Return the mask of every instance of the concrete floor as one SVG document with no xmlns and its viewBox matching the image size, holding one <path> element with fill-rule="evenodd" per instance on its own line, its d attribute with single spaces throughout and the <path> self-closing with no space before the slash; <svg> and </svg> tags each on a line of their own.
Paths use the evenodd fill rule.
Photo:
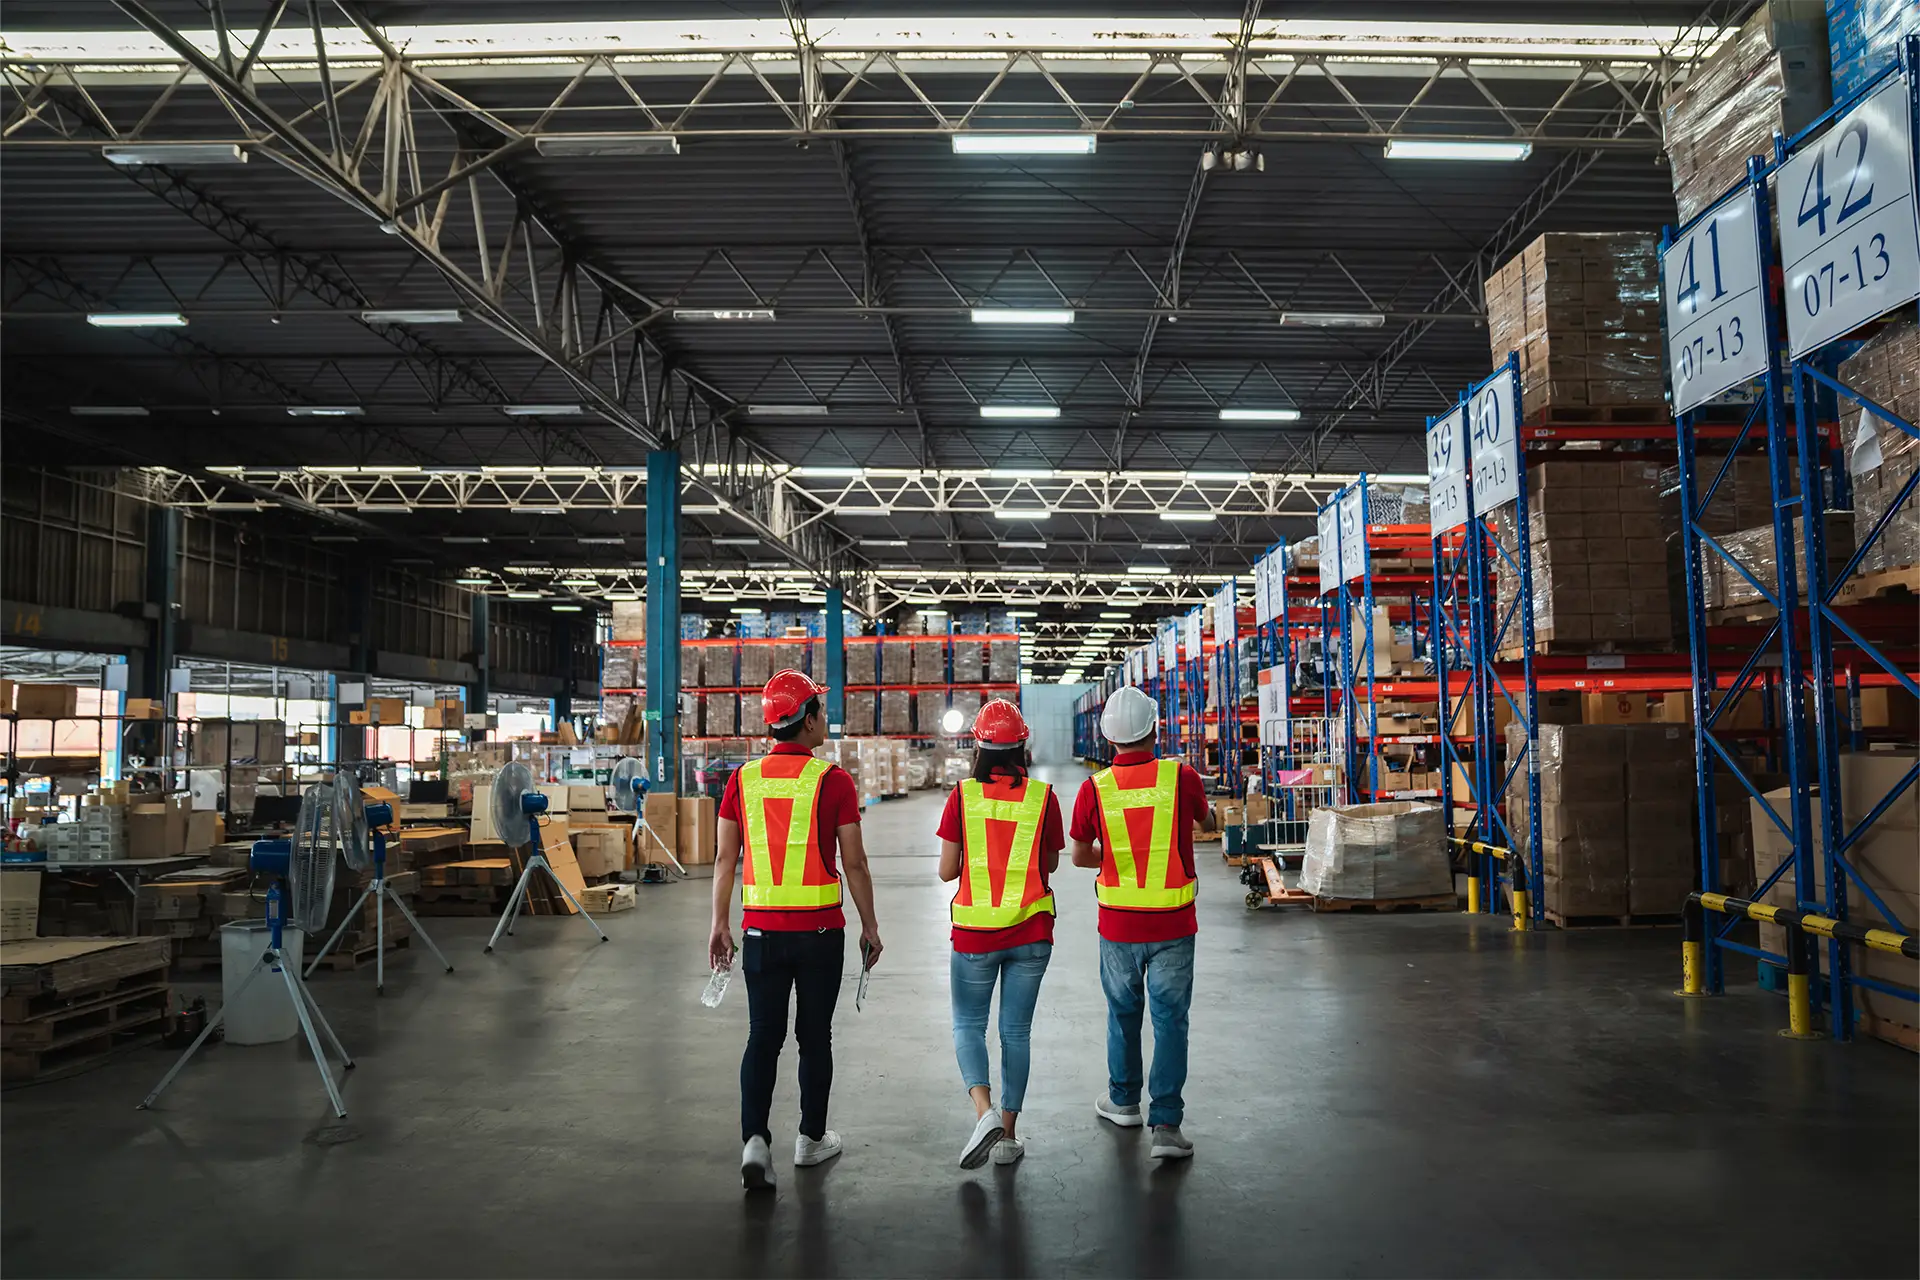
<svg viewBox="0 0 1920 1280">
<path fill-rule="evenodd" d="M 208 1050 L 149 1114 L 133 1109 L 170 1059 L 145 1050 L 90 1075 L 5 1095 L 0 1265 L 7 1275 L 423 1275 L 1914 1275 L 1920 1179 L 1915 1059 L 1875 1042 L 1848 1047 L 1777 1039 L 1783 1006 L 1747 985 L 1714 1003 L 1675 1000 L 1679 940 L 1672 929 L 1511 936 L 1500 918 L 1247 913 L 1233 873 L 1203 846 L 1200 941 L 1187 1124 L 1196 1159 L 1156 1169 L 1139 1132 L 1101 1126 L 1091 1106 L 1105 1079 L 1092 895 L 1085 873 L 1062 872 L 1060 944 L 1042 996 L 1022 1166 L 965 1173 L 953 1163 L 972 1117 L 949 1049 L 945 891 L 935 880 L 935 795 L 880 805 L 867 820 L 887 950 L 863 1014 L 842 1001 L 833 1123 L 848 1143 L 836 1164 L 800 1173 L 781 1158 L 778 1197 L 744 1198 L 737 1183 L 737 1065 L 746 1030 L 743 991 L 702 1009 L 707 882 L 643 888 L 640 909 L 610 919 L 605 947 L 579 922 L 536 920 L 489 958 L 483 920 L 429 921 L 460 970 L 448 977 L 411 951 L 376 1002 L 367 974 L 327 974 L 314 988 L 360 1064 L 347 1081 L 348 1121 L 334 1125 L 305 1052 L 289 1047 Z M 790 1056 L 774 1119 L 780 1155 L 796 1120 Z"/>
</svg>

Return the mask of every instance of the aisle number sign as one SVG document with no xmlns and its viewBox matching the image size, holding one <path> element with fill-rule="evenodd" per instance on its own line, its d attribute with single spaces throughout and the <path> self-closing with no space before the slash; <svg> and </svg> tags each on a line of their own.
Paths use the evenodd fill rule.
<svg viewBox="0 0 1920 1280">
<path fill-rule="evenodd" d="M 1178 622 L 1168 621 L 1164 626 L 1160 635 L 1163 667 L 1169 671 L 1175 669 L 1179 662 L 1179 633 Z"/>
<path fill-rule="evenodd" d="M 1910 84 L 1904 76 L 1893 76 L 1780 168 L 1777 180 L 1777 211 L 1784 268 L 1784 296 L 1790 352 L 1795 359 L 1920 295 L 1920 221 L 1916 214 Z"/>
<path fill-rule="evenodd" d="M 1141 648 L 1145 677 L 1150 680 L 1158 677 L 1160 673 L 1158 660 L 1159 656 L 1158 646 L 1149 642 Z"/>
<path fill-rule="evenodd" d="M 1290 700 L 1287 685 L 1288 669 L 1284 664 L 1259 670 L 1257 677 L 1257 707 L 1259 739 L 1263 745 L 1278 747 L 1290 747 L 1290 723 L 1287 712 Z"/>
<path fill-rule="evenodd" d="M 1767 365 L 1760 229 L 1753 189 L 1747 186 L 1670 244 L 1662 261 L 1669 370 L 1675 412 L 1686 412 L 1726 391 L 1763 376 Z"/>
<path fill-rule="evenodd" d="M 1216 642 L 1222 645 L 1231 645 L 1237 638 L 1236 597 L 1234 584 L 1230 582 L 1221 586 L 1216 592 L 1214 598 L 1214 617 Z"/>
<path fill-rule="evenodd" d="M 1339 550 L 1340 581 L 1350 581 L 1365 574 L 1367 544 L 1364 515 L 1363 489 L 1357 484 L 1343 493 L 1338 504 Z"/>
<path fill-rule="evenodd" d="M 1485 516 L 1505 503 L 1517 500 L 1520 477 L 1519 435 L 1515 418 L 1518 401 L 1517 372 L 1510 366 L 1491 378 L 1469 397 L 1467 409 L 1471 456 L 1469 464 L 1475 513 Z"/>
<path fill-rule="evenodd" d="M 1276 615 L 1273 565 L 1278 553 L 1270 551 L 1257 559 L 1254 566 L 1254 618 L 1257 625 L 1273 621 Z"/>
<path fill-rule="evenodd" d="M 1333 592 L 1339 584 L 1338 539 L 1338 501 L 1326 505 L 1318 512 L 1316 529 L 1319 548 L 1318 572 L 1319 576 L 1319 595 L 1325 595 Z"/>
<path fill-rule="evenodd" d="M 1200 606 L 1195 606 L 1186 616 L 1186 657 L 1188 661 L 1199 660 L 1203 655 L 1203 620 Z"/>
<path fill-rule="evenodd" d="M 1460 406 L 1430 426 L 1426 436 L 1429 486 L 1430 530 L 1436 536 L 1459 527 L 1469 518 L 1468 490 L 1469 476 L 1466 426 L 1467 408 Z"/>
</svg>

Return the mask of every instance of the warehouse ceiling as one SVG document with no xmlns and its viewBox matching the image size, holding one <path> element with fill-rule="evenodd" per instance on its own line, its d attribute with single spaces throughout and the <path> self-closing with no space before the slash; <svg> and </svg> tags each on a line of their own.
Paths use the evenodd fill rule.
<svg viewBox="0 0 1920 1280">
<path fill-rule="evenodd" d="M 4 381 L 9 460 L 139 466 L 129 481 L 166 500 L 443 559 L 450 571 L 592 598 L 642 581 L 646 455 L 666 445 L 681 451 L 688 604 L 812 599 L 831 580 L 867 609 L 930 601 L 1030 601 L 1056 622 L 1126 586 L 1163 611 L 1198 599 L 1280 537 L 1308 533 L 1315 504 L 1353 472 L 1418 473 L 1424 420 L 1491 367 L 1479 287 L 1485 274 L 1542 230 L 1655 230 L 1674 213 L 1659 141 L 1659 102 L 1742 3 L 1270 3 L 1128 6 L 1123 31 L 1096 5 L 1046 3 L 991 22 L 929 5 L 448 2 L 12 0 L 4 14 Z M 1388 159 L 1388 143 L 1508 141 L 1532 147 L 1513 163 Z M 87 315 L 178 312 L 184 327 L 105 328 Z M 1084 147 L 1079 154 L 1005 154 L 1005 133 Z M 1036 308 L 1072 314 L 1064 325 L 979 323 Z"/>
</svg>

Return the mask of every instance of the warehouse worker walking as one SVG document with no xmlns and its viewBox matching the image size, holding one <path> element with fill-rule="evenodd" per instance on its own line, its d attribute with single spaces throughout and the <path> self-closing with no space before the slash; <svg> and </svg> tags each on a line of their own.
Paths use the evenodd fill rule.
<svg viewBox="0 0 1920 1280">
<path fill-rule="evenodd" d="M 941 880 L 958 883 L 950 908 L 952 922 L 950 984 L 954 1044 L 961 1074 L 976 1111 L 976 1122 L 958 1160 L 962 1168 L 977 1168 L 990 1157 L 997 1164 L 1014 1164 L 1025 1152 L 1015 1130 L 1029 1075 L 1031 1025 L 1041 984 L 1053 952 L 1054 901 L 1049 882 L 1065 842 L 1060 811 L 1051 787 L 1028 777 L 1028 727 L 1016 705 L 998 697 L 985 703 L 972 725 L 976 748 L 970 774 L 950 794 L 939 825 Z M 985 1030 L 997 980 L 1000 989 L 1001 1107 L 993 1108 Z"/>
<path fill-rule="evenodd" d="M 794 996 L 801 1115 L 794 1157 L 796 1168 L 820 1164 L 840 1154 L 841 1138 L 825 1126 L 833 1074 L 831 1028 L 846 959 L 842 880 L 862 918 L 861 946 L 868 965 L 882 952 L 855 785 L 846 771 L 812 756 L 827 736 L 821 697 L 827 690 L 799 671 L 781 670 L 763 686 L 763 712 L 775 744 L 769 754 L 744 766 L 730 778 L 719 810 L 709 960 L 715 969 L 731 965 L 734 952 L 729 926 L 735 865 L 741 865 L 744 949 L 742 960 L 749 1001 L 749 1036 L 741 1067 L 742 1180 L 748 1190 L 774 1186 L 769 1119 L 779 1057 Z"/>
<path fill-rule="evenodd" d="M 1142 1125 L 1142 1013 L 1151 1013 L 1155 1042 L 1152 1069 L 1145 1082 L 1152 1101 L 1145 1119 L 1152 1127 L 1152 1158 L 1190 1158 L 1193 1146 L 1181 1133 L 1194 957 L 1196 876 L 1192 836 L 1195 821 L 1211 831 L 1214 825 L 1201 776 L 1179 760 L 1155 758 L 1158 706 L 1142 690 L 1125 685 L 1106 700 L 1100 726 L 1115 752 L 1112 765 L 1087 779 L 1077 796 L 1069 834 L 1074 865 L 1096 868 L 1102 984 L 1108 1004 L 1108 1092 L 1096 1102 L 1097 1115 L 1122 1128 Z"/>
</svg>

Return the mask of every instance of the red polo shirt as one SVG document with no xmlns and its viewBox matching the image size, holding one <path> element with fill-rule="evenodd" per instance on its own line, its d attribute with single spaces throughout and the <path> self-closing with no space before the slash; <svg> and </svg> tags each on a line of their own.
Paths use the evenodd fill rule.
<svg viewBox="0 0 1920 1280">
<path fill-rule="evenodd" d="M 821 780 L 817 812 L 817 838 L 822 861 L 829 874 L 837 876 L 837 831 L 840 826 L 860 823 L 861 813 L 857 790 L 850 775 L 837 765 L 831 765 Z M 845 915 L 840 907 L 829 910 L 787 911 L 746 908 L 743 912 L 743 928 L 756 928 L 766 931 L 814 931 L 845 928 Z M 737 769 L 729 778 L 718 811 L 718 818 L 744 826 L 741 810 L 739 776 Z M 811 749 L 796 743 L 776 743 L 769 754 L 811 756 Z"/>
<path fill-rule="evenodd" d="M 1054 939 L 1054 914 L 1041 913 L 1015 926 L 990 930 L 952 928 L 951 941 L 955 951 L 967 954 L 981 954 L 1041 942 L 1052 943 Z M 1065 844 L 1061 814 L 1054 791 L 1050 786 L 1045 803 L 1038 848 L 1042 881 L 1051 887 L 1045 861 L 1046 855 L 1062 850 Z M 950 793 L 937 830 L 938 838 L 964 846 L 964 825 L 960 787 L 955 787 Z M 997 778 L 984 787 L 989 799 L 1014 799 L 1018 794 L 1010 783 Z"/>
<path fill-rule="evenodd" d="M 1193 904 L 1172 911 L 1123 909 L 1100 905 L 1098 934 L 1109 941 L 1132 943 L 1170 941 L 1197 934 L 1197 917 Z M 1175 823 L 1175 850 L 1189 876 L 1196 875 L 1193 845 L 1193 828 L 1209 811 L 1204 782 L 1198 772 L 1182 763 L 1178 775 Z M 1077 794 L 1069 834 L 1074 841 L 1099 844 L 1104 864 L 1107 854 L 1104 826 L 1094 782 L 1090 776 Z M 1150 763 L 1157 758 L 1152 750 L 1116 754 L 1113 765 L 1122 766 Z"/>
</svg>

